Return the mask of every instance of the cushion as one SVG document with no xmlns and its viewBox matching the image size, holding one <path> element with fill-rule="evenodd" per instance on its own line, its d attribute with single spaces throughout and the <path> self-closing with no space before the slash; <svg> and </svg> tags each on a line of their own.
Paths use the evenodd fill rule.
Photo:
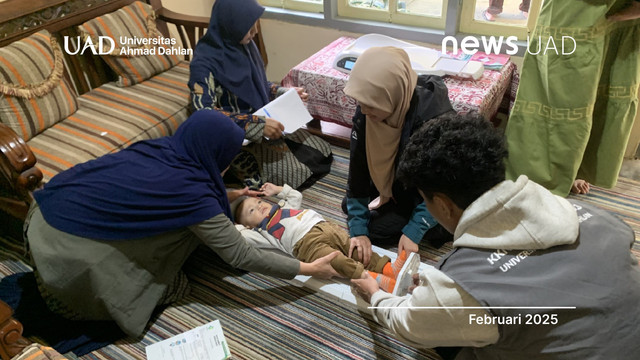
<svg viewBox="0 0 640 360">
<path fill-rule="evenodd" d="M 59 45 L 49 32 L 43 30 L 0 49 L 0 121 L 10 127 L 24 140 L 28 140 L 63 119 L 74 113 L 78 107 L 75 92 L 64 77 L 64 70 L 63 56 Z"/>
<path fill-rule="evenodd" d="M 156 27 L 155 22 L 155 14 L 150 5 L 137 1 L 114 12 L 92 19 L 78 27 L 82 39 L 90 38 L 97 51 L 109 52 L 109 55 L 103 54 L 101 55 L 112 69 L 116 72 L 119 77 L 117 84 L 124 87 L 139 83 L 176 65 L 181 60 L 175 55 L 166 53 L 172 48 L 170 42 L 174 39 L 164 39 Z M 107 36 L 112 40 L 114 46 L 112 50 L 109 41 L 101 37 Z M 101 38 L 103 45 L 102 49 L 98 48 Z"/>
<path fill-rule="evenodd" d="M 111 152 L 117 151 L 137 141 L 157 138 L 173 134 L 180 124 L 186 120 L 190 98 L 187 83 L 189 76 L 189 62 L 182 62 L 171 69 L 141 83 L 127 87 L 116 86 L 114 82 L 108 83 L 78 97 L 79 109 L 75 114 L 51 127 L 26 143 L 38 159 L 38 167 L 42 172 L 45 183 L 58 173 L 71 167 Z"/>
</svg>

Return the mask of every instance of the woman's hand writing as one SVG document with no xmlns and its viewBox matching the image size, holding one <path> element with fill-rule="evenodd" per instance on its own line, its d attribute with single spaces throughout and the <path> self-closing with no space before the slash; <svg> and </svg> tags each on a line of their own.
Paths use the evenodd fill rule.
<svg viewBox="0 0 640 360">
<path fill-rule="evenodd" d="M 265 119 L 265 124 L 263 132 L 264 136 L 270 139 L 277 139 L 281 138 L 284 130 L 284 125 L 276 120 L 267 116 Z"/>
</svg>

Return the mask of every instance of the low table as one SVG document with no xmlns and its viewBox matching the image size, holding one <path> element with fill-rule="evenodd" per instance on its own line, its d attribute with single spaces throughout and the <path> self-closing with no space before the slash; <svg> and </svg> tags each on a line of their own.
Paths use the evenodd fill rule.
<svg viewBox="0 0 640 360">
<path fill-rule="evenodd" d="M 353 116 L 355 112 L 356 104 L 355 100 L 345 95 L 343 91 L 349 75 L 336 70 L 332 66 L 335 56 L 341 51 L 353 43 L 357 39 L 350 37 L 340 37 L 290 70 L 282 81 L 282 86 L 293 87 L 304 87 L 309 95 L 307 103 L 307 108 L 315 120 L 307 126 L 312 132 L 333 133 L 338 139 L 327 139 L 338 145 L 345 146 L 338 138 L 345 136 L 347 146 Z M 460 113 L 466 113 L 470 111 L 477 111 L 486 118 L 493 121 L 502 103 L 508 114 L 513 95 L 511 90 L 517 88 L 516 65 L 510 61 L 499 70 L 485 70 L 482 77 L 477 80 L 447 76 L 443 78 L 449 90 L 449 97 L 455 110 Z"/>
</svg>

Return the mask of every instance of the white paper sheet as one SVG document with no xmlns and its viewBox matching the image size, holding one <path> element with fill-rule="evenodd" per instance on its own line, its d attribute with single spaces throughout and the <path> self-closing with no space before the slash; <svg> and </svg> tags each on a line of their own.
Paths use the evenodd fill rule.
<svg viewBox="0 0 640 360">
<path fill-rule="evenodd" d="M 230 353 L 221 328 L 220 322 L 216 320 L 170 338 L 145 347 L 147 360 L 221 360 L 230 358 Z"/>
<path fill-rule="evenodd" d="M 313 118 L 306 108 L 295 89 L 291 88 L 286 92 L 255 112 L 254 115 L 260 115 L 272 118 L 283 124 L 285 128 L 285 133 L 291 133 L 303 126 Z"/>
</svg>

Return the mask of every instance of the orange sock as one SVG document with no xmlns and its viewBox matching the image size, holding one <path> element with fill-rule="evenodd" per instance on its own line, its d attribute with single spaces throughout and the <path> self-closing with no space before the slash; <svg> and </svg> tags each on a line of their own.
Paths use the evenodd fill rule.
<svg viewBox="0 0 640 360">
<path fill-rule="evenodd" d="M 380 288 L 381 289 L 389 293 L 393 292 L 396 282 L 394 278 L 370 271 L 368 271 L 369 275 L 373 277 L 377 282 Z"/>
<path fill-rule="evenodd" d="M 382 273 L 384 275 L 395 279 L 400 271 L 404 265 L 408 257 L 408 255 L 404 249 L 393 263 L 389 262 L 384 266 Z"/>
<path fill-rule="evenodd" d="M 395 278 L 391 262 L 390 260 L 389 262 L 387 262 L 383 268 L 382 273 L 382 274 L 386 276 Z"/>
</svg>

